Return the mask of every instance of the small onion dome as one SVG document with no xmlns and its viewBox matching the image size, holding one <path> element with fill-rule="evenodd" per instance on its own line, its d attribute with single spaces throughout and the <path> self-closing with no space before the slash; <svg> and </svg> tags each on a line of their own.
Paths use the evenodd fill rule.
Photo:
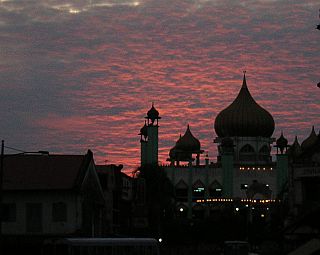
<svg viewBox="0 0 320 255">
<path fill-rule="evenodd" d="M 294 142 L 290 147 L 288 151 L 288 154 L 293 157 L 296 157 L 300 155 L 302 151 L 300 144 L 299 144 L 297 136 L 296 135 Z"/>
<path fill-rule="evenodd" d="M 314 129 L 314 125 L 312 128 L 312 130 L 309 136 L 309 137 L 304 140 L 301 145 L 302 150 L 304 150 L 310 147 L 315 144 L 317 140 L 317 136 Z"/>
<path fill-rule="evenodd" d="M 283 149 L 287 147 L 288 145 L 288 140 L 283 136 L 283 132 L 281 132 L 281 136 L 276 140 L 276 146 L 281 149 Z"/>
<path fill-rule="evenodd" d="M 140 130 L 140 134 L 138 135 L 142 135 L 146 138 L 148 135 L 148 129 L 146 123 L 144 125 Z"/>
<path fill-rule="evenodd" d="M 275 125 L 274 120 L 271 114 L 259 105 L 256 102 L 251 95 L 247 87 L 245 74 L 244 74 L 242 86 L 238 95 L 234 101 L 226 108 L 220 112 L 217 116 L 215 120 L 214 127 L 216 134 L 220 137 L 232 136 L 245 137 L 271 137 L 274 131 Z"/>
<path fill-rule="evenodd" d="M 189 161 L 191 159 L 192 159 L 191 152 L 179 150 L 178 151 L 175 145 L 170 151 L 169 154 L 169 160 L 187 161 Z"/>
<path fill-rule="evenodd" d="M 192 135 L 194 134 L 191 133 L 189 125 L 188 124 L 185 134 L 177 141 L 176 146 L 175 146 L 177 150 L 192 152 L 196 152 L 200 151 L 200 147 L 201 147 L 199 140 Z"/>
<path fill-rule="evenodd" d="M 159 119 L 160 119 L 159 114 L 159 113 L 155 108 L 153 103 L 152 102 L 152 106 L 151 108 L 147 113 L 147 118 L 152 120 Z"/>
</svg>

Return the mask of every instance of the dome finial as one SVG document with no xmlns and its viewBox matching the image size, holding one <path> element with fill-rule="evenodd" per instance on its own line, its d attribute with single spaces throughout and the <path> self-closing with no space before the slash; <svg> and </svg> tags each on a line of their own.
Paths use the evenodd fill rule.
<svg viewBox="0 0 320 255">
<path fill-rule="evenodd" d="M 242 88 L 247 88 L 246 77 L 246 70 L 244 70 L 243 73 L 244 74 L 243 77 L 243 81 Z"/>
</svg>

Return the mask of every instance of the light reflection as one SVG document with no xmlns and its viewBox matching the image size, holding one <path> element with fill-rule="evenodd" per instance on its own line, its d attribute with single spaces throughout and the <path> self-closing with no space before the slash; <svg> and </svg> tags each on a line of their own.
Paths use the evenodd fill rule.
<svg viewBox="0 0 320 255">
<path fill-rule="evenodd" d="M 81 12 L 79 9 L 71 9 L 73 8 L 69 9 L 69 13 L 73 14 L 77 14 Z"/>
</svg>

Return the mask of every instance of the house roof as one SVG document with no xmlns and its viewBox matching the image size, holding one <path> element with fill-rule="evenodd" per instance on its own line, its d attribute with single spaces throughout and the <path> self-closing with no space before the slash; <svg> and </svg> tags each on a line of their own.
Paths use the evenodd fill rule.
<svg viewBox="0 0 320 255">
<path fill-rule="evenodd" d="M 20 155 L 5 155 L 3 163 L 3 186 L 4 190 L 63 190 L 75 188 L 83 179 L 85 175 L 84 173 L 93 157 L 90 149 L 86 155 L 32 155 L 28 154 Z"/>
</svg>

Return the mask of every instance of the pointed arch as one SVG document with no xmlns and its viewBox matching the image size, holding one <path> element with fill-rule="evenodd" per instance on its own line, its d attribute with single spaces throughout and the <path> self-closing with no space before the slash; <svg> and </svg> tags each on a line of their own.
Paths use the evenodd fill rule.
<svg viewBox="0 0 320 255">
<path fill-rule="evenodd" d="M 271 150 L 270 146 L 269 146 L 266 144 L 264 144 L 259 150 L 259 154 L 258 156 L 259 160 L 267 161 L 271 161 L 270 150 Z"/>
<path fill-rule="evenodd" d="M 240 153 L 254 153 L 255 151 L 253 147 L 249 144 L 244 145 L 240 150 Z"/>
<path fill-rule="evenodd" d="M 175 186 L 175 190 L 176 200 L 182 202 L 186 202 L 188 197 L 188 187 L 187 183 L 183 180 L 181 179 Z"/>
<path fill-rule="evenodd" d="M 218 182 L 220 181 L 215 180 L 209 185 L 209 189 L 222 188 L 222 185 Z"/>
<path fill-rule="evenodd" d="M 187 190 L 188 186 L 184 180 L 180 179 L 179 181 L 175 186 L 175 188 L 180 188 L 181 189 L 186 188 Z"/>
<path fill-rule="evenodd" d="M 239 152 L 239 159 L 243 161 L 251 161 L 255 160 L 256 156 L 256 154 L 254 149 L 250 144 L 246 144 L 242 147 L 241 148 Z"/>
<path fill-rule="evenodd" d="M 192 187 L 192 191 L 193 199 L 195 200 L 204 198 L 205 191 L 205 187 L 203 183 L 198 179 L 199 180 L 195 181 Z"/>
<path fill-rule="evenodd" d="M 204 188 L 204 184 L 201 182 L 202 181 L 198 179 L 198 180 L 194 182 L 193 187 L 194 188 Z"/>
<path fill-rule="evenodd" d="M 222 196 L 222 190 L 223 186 L 216 180 L 214 180 L 209 186 L 209 196 L 213 198 L 217 198 Z"/>
</svg>

